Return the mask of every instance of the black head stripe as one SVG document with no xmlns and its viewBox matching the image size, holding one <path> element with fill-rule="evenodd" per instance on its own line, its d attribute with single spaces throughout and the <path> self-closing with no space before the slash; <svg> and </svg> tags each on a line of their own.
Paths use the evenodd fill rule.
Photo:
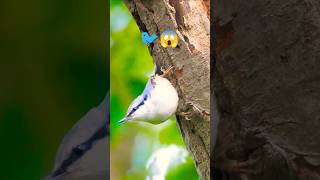
<svg viewBox="0 0 320 180">
<path fill-rule="evenodd" d="M 132 108 L 132 109 L 127 116 L 128 117 L 130 117 L 138 108 L 144 104 L 147 99 L 147 97 L 149 96 L 145 95 L 143 101 L 136 106 L 137 107 Z"/>
</svg>

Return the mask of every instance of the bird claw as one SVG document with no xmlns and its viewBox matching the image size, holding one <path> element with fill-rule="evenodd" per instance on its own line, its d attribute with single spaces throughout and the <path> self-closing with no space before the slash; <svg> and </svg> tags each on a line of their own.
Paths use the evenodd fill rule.
<svg viewBox="0 0 320 180">
<path fill-rule="evenodd" d="M 181 112 L 180 111 L 179 116 L 181 116 L 185 119 L 187 120 L 191 120 L 190 116 L 191 118 L 191 112 Z"/>
<path fill-rule="evenodd" d="M 238 162 L 240 161 L 234 161 L 231 163 L 229 168 L 228 168 L 230 172 L 233 172 L 241 174 L 255 174 L 257 173 L 257 169 L 256 171 L 253 166 L 257 163 L 257 160 L 246 160 L 248 161 L 244 161 Z"/>
<path fill-rule="evenodd" d="M 186 104 L 192 106 L 192 109 L 201 114 L 209 116 L 210 114 L 210 113 L 204 110 L 200 110 L 202 109 L 200 108 L 196 105 L 191 102 L 187 102 Z M 191 117 L 192 113 L 188 111 L 186 112 L 180 112 L 179 115 L 183 117 L 183 118 L 187 120 L 191 120 Z"/>
<path fill-rule="evenodd" d="M 198 112 L 204 115 L 209 116 L 210 116 L 210 112 L 206 111 L 207 110 L 202 109 L 193 103 L 192 102 L 188 102 L 185 104 L 188 104 L 192 106 L 193 108 L 194 109 Z"/>
<path fill-rule="evenodd" d="M 249 160 L 247 161 L 239 162 L 235 163 L 234 168 L 236 169 L 234 170 L 240 173 L 253 173 L 252 167 L 250 167 L 254 165 L 254 161 Z"/>
<path fill-rule="evenodd" d="M 168 69 L 164 69 L 162 66 L 160 70 L 161 70 L 163 74 L 160 76 L 166 78 L 167 77 L 171 74 L 173 67 L 174 66 L 169 66 L 169 68 Z"/>
</svg>

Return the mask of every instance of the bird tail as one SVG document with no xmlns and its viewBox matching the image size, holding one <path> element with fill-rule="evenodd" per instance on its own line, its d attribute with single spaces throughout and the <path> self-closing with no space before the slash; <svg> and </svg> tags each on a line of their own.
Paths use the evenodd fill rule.
<svg viewBox="0 0 320 180">
<path fill-rule="evenodd" d="M 129 120 L 129 118 L 125 117 L 123 118 L 118 122 L 121 124 Z"/>
</svg>

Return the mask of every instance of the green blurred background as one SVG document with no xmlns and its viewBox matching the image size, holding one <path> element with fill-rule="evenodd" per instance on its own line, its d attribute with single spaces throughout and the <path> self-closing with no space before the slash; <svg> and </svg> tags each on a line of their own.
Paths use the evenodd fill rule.
<svg viewBox="0 0 320 180">
<path fill-rule="evenodd" d="M 109 88 L 109 64 L 108 60 L 109 52 L 108 33 L 109 29 L 108 2 L 104 0 L 93 1 L 79 0 L 56 0 L 52 1 L 36 0 L 21 1 L 11 0 L 2 0 L 0 4 L 0 40 L 1 44 L 0 61 L 0 155 L 1 159 L 0 168 L 0 180 L 35 180 L 40 179 L 47 175 L 53 166 L 56 151 L 65 134 L 87 111 L 101 102 Z"/>
<path fill-rule="evenodd" d="M 175 119 L 166 122 L 156 126 L 145 123 L 139 123 L 129 122 L 119 125 L 117 122 L 126 114 L 127 108 L 133 100 L 136 97 L 142 92 L 149 76 L 153 70 L 153 63 L 147 47 L 142 41 L 140 32 L 132 16 L 122 1 L 115 0 L 111 0 L 110 5 L 110 48 L 111 52 L 110 61 L 111 73 L 110 71 L 111 113 L 111 118 L 110 122 L 111 134 L 110 142 L 111 146 L 111 158 L 110 162 L 111 170 L 111 180 L 133 180 L 151 178 L 151 177 L 160 179 L 164 178 L 168 180 L 186 179 L 190 180 L 199 179 L 191 157 L 186 149 L 179 131 L 177 127 Z"/>
</svg>

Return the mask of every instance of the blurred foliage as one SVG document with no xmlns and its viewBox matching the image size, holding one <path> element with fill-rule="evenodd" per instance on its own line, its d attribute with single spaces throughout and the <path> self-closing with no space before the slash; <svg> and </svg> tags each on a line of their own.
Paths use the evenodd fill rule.
<svg viewBox="0 0 320 180">
<path fill-rule="evenodd" d="M 169 145 L 175 144 L 178 147 L 185 150 L 183 140 L 177 127 L 175 118 L 159 125 L 151 125 L 147 123 L 142 123 L 129 122 L 119 125 L 118 122 L 126 113 L 128 107 L 135 97 L 137 97 L 143 90 L 149 76 L 153 70 L 153 66 L 152 59 L 148 51 L 148 47 L 142 43 L 140 32 L 132 16 L 125 6 L 121 1 L 111 0 L 110 19 L 110 48 L 111 52 L 110 61 L 111 61 L 110 84 L 111 99 L 110 120 L 111 136 L 110 140 L 111 148 L 111 180 L 127 180 L 146 179 L 149 172 L 146 168 L 146 164 L 154 152 Z M 170 170 L 166 178 L 167 180 L 188 179 L 190 180 L 199 179 L 192 160 L 189 153 L 186 160 L 182 163 Z"/>
<path fill-rule="evenodd" d="M 169 180 L 179 179 L 184 180 L 188 180 L 193 178 L 194 179 L 200 179 L 197 174 L 197 173 L 194 169 L 193 162 L 192 158 L 189 156 L 186 161 L 186 162 L 169 170 L 169 171 L 166 176 L 166 179 Z M 180 178 L 177 178 L 178 177 Z M 199 178 L 196 178 L 197 177 Z"/>
<path fill-rule="evenodd" d="M 109 87 L 109 68 L 108 55 L 109 47 L 107 34 L 108 30 L 107 3 L 103 0 L 94 2 L 82 0 L 76 0 L 66 1 L 62 0 L 48 1 L 35 0 L 25 1 L 15 1 L 8 0 L 1 1 L 0 12 L 1 24 L 0 33 L 1 45 L 0 60 L 0 134 L 1 145 L 0 152 L 2 162 L 0 166 L 1 171 L 0 180 L 32 180 L 41 179 L 49 173 L 53 167 L 56 152 L 63 137 L 70 129 L 88 110 L 97 105 L 102 101 Z"/>
</svg>

